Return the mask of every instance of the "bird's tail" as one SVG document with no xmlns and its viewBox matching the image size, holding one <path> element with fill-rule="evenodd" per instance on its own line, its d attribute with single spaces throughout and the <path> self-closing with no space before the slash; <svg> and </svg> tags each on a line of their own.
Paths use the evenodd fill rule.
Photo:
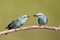
<svg viewBox="0 0 60 40">
<path fill-rule="evenodd" d="M 6 30 L 8 27 L 5 27 Z M 8 33 L 5 33 L 6 36 Z"/>
<path fill-rule="evenodd" d="M 8 27 L 5 27 L 6 30 Z"/>
<path fill-rule="evenodd" d="M 7 29 L 9 27 L 4 28 Z"/>
</svg>

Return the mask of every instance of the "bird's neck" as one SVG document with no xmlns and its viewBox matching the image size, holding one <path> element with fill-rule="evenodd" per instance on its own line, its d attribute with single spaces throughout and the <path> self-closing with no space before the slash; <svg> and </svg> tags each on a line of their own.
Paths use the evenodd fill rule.
<svg viewBox="0 0 60 40">
<path fill-rule="evenodd" d="M 25 23 L 27 19 L 27 18 L 24 18 L 20 20 L 22 21 L 20 22 Z"/>
</svg>

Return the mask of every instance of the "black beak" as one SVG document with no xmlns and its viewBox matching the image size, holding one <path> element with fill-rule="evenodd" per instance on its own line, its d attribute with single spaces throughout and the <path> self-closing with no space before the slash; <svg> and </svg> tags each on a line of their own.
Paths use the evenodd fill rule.
<svg viewBox="0 0 60 40">
<path fill-rule="evenodd" d="M 33 15 L 35 17 L 39 17 L 37 15 Z"/>
<path fill-rule="evenodd" d="M 31 16 L 26 16 L 29 18 Z"/>
</svg>

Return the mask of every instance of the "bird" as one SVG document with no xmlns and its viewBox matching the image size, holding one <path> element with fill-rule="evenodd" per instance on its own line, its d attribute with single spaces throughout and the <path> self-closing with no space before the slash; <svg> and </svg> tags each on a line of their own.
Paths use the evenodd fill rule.
<svg viewBox="0 0 60 40">
<path fill-rule="evenodd" d="M 38 13 L 34 15 L 33 16 L 38 18 L 38 22 L 39 26 L 42 26 L 47 24 L 48 22 L 48 17 L 43 13 Z"/>
<path fill-rule="evenodd" d="M 9 25 L 5 28 L 9 30 L 11 29 L 20 28 L 18 27 L 24 26 L 22 25 L 26 22 L 29 17 L 29 15 L 23 15 L 20 17 L 15 19 L 9 24 L 7 24 Z M 8 34 L 7 32 L 6 35 Z"/>
</svg>

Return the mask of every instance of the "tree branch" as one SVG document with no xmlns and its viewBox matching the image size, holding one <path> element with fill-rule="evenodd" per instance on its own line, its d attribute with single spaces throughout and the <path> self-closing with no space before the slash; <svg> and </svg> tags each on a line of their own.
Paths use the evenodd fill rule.
<svg viewBox="0 0 60 40">
<path fill-rule="evenodd" d="M 14 29 L 9 30 L 5 30 L 1 32 L 0 31 L 0 35 L 7 33 L 11 33 L 12 32 L 25 30 L 36 29 L 46 29 L 51 30 L 60 31 L 60 26 L 57 27 L 53 26 L 39 26 L 35 25 L 37 26 L 33 25 L 35 26 L 30 26 L 22 27 Z"/>
</svg>

